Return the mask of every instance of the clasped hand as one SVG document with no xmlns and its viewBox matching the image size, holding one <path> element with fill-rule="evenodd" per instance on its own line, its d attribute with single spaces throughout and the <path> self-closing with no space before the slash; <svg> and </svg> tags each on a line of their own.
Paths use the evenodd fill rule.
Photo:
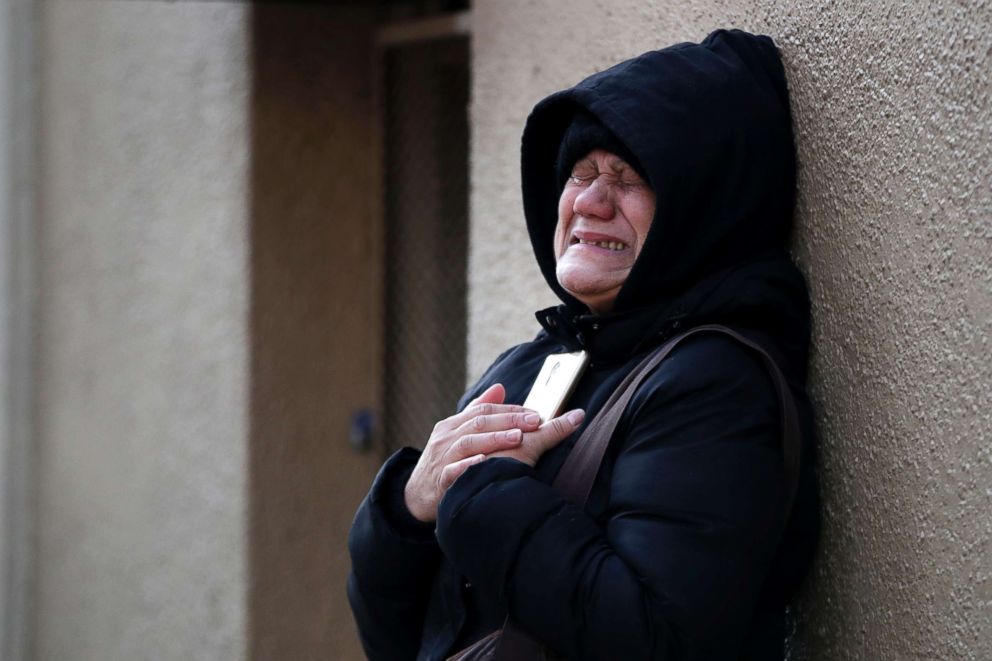
<svg viewBox="0 0 992 661">
<path fill-rule="evenodd" d="M 578 428 L 584 417 L 583 411 L 577 409 L 541 424 L 539 414 L 518 405 L 504 404 L 505 391 L 502 385 L 494 384 L 466 406 L 463 411 L 437 423 L 405 488 L 405 502 L 412 515 L 419 520 L 429 522 L 436 520 L 438 504 L 449 487 L 469 467 L 492 457 L 511 457 L 533 467 L 544 453 L 554 447 Z"/>
</svg>

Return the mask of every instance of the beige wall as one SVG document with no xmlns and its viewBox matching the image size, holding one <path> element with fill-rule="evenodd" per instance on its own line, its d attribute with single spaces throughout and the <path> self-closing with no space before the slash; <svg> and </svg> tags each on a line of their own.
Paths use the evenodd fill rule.
<svg viewBox="0 0 992 661">
<path fill-rule="evenodd" d="M 519 138 L 527 113 L 538 99 L 620 59 L 682 40 L 699 40 L 715 27 L 739 27 L 772 35 L 782 48 L 792 93 L 801 171 L 795 254 L 809 278 L 814 305 L 815 337 L 811 390 L 818 405 L 823 489 L 823 542 L 817 567 L 799 607 L 796 657 L 814 659 L 992 658 L 992 369 L 992 112 L 989 108 L 992 10 L 987 3 L 801 2 L 667 2 L 579 0 L 568 4 L 514 0 L 476 0 L 474 20 L 469 370 L 476 376 L 505 345 L 531 337 L 538 330 L 530 312 L 553 301 L 538 273 L 526 240 L 519 196 Z"/>
<path fill-rule="evenodd" d="M 248 325 L 248 138 L 247 5 L 241 3 L 52 1 L 41 3 L 39 217 L 38 413 L 36 495 L 38 504 L 37 615 L 33 658 L 56 661 L 215 660 L 242 658 L 245 650 Z"/>
</svg>

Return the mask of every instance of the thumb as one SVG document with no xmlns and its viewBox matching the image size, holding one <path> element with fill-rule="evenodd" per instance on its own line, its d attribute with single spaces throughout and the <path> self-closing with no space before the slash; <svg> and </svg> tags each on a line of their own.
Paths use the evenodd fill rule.
<svg viewBox="0 0 992 661">
<path fill-rule="evenodd" d="M 532 434 L 532 444 L 538 446 L 538 451 L 542 453 L 554 447 L 578 429 L 585 417 L 584 411 L 580 409 L 574 409 L 543 424 L 537 431 Z"/>
</svg>

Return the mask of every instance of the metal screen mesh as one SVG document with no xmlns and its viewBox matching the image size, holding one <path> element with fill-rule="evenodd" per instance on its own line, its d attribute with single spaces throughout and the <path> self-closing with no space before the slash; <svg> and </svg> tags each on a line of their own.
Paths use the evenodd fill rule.
<svg viewBox="0 0 992 661">
<path fill-rule="evenodd" d="M 466 383 L 466 286 L 468 187 L 468 38 L 461 37 L 390 47 L 385 54 L 385 158 L 386 268 L 385 391 L 383 435 L 387 452 L 404 445 L 422 446 L 436 421 L 450 415 Z"/>
</svg>

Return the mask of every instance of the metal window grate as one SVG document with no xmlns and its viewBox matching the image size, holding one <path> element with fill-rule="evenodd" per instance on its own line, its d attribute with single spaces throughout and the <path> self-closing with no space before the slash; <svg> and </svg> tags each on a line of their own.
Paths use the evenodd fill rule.
<svg viewBox="0 0 992 661">
<path fill-rule="evenodd" d="M 468 190 L 468 134 L 469 54 L 467 37 L 453 37 L 390 47 L 384 57 L 386 268 L 385 355 L 383 436 L 387 452 L 404 445 L 423 445 L 436 421 L 450 415 L 466 383 L 466 286 Z"/>
</svg>

